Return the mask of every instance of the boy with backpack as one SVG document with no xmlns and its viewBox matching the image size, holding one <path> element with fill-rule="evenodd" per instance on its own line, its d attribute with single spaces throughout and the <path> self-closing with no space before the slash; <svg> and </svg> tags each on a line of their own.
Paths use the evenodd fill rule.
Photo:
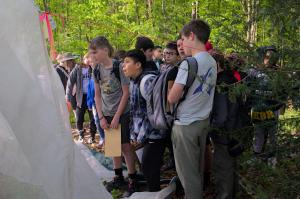
<svg viewBox="0 0 300 199">
<path fill-rule="evenodd" d="M 112 59 L 113 52 L 113 48 L 107 39 L 102 36 L 98 36 L 91 41 L 89 48 L 89 52 L 93 59 L 97 65 L 94 70 L 95 97 L 96 107 L 100 122 L 100 124 L 103 129 L 112 128 L 118 128 L 119 124 L 121 125 L 121 135 L 122 153 L 124 156 L 128 171 L 128 192 L 131 193 L 135 191 L 136 187 L 136 174 L 134 160 L 134 152 L 130 144 L 130 134 L 129 125 L 130 121 L 129 114 L 129 106 L 128 102 L 129 96 L 129 79 L 125 77 L 120 63 Z M 122 157 L 113 157 L 115 176 L 114 180 L 106 184 L 106 188 L 110 191 L 121 188 L 125 183 L 122 168 Z"/>
<path fill-rule="evenodd" d="M 130 97 L 130 107 L 132 119 L 130 128 L 131 130 L 131 137 L 134 145 L 144 146 L 142 158 L 142 170 L 145 177 L 147 181 L 148 190 L 151 192 L 160 191 L 160 168 L 162 161 L 164 146 L 165 131 L 161 131 L 153 128 L 149 120 L 147 112 L 148 112 L 147 99 L 148 93 L 151 88 L 153 81 L 156 77 L 156 75 L 150 72 L 145 71 L 146 63 L 146 58 L 142 51 L 136 49 L 128 51 L 124 60 L 124 65 L 123 69 L 125 76 L 126 76 L 131 78 Z"/>
<path fill-rule="evenodd" d="M 185 197 L 191 199 L 197 199 L 202 198 L 203 182 L 204 152 L 205 152 L 206 138 L 208 132 L 209 122 L 209 118 L 212 108 L 217 75 L 217 68 L 215 60 L 210 56 L 206 50 L 205 45 L 209 38 L 210 32 L 210 28 L 208 24 L 201 20 L 193 20 L 185 25 L 181 31 L 183 48 L 186 55 L 188 56 L 192 56 L 196 59 L 198 67 L 197 74 L 191 86 L 186 93 L 185 97 L 182 99 L 184 93 L 188 78 L 192 74 L 189 70 L 188 62 L 184 61 L 180 64 L 178 73 L 174 84 L 168 95 L 168 101 L 172 104 L 179 104 L 175 113 L 175 119 L 172 130 L 172 139 L 177 172 L 180 179 L 185 190 Z"/>
</svg>

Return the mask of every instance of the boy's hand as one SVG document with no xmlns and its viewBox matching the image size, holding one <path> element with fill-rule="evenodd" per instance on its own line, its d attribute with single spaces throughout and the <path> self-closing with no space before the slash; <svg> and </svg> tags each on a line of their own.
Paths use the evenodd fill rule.
<svg viewBox="0 0 300 199">
<path fill-rule="evenodd" d="M 112 128 L 117 129 L 119 124 L 119 117 L 115 115 L 113 118 L 112 122 L 111 120 L 110 128 Z"/>
<path fill-rule="evenodd" d="M 134 148 L 134 150 L 138 150 L 138 149 L 142 148 L 143 144 L 142 146 L 142 143 L 134 140 L 131 140 L 131 144 Z"/>
<path fill-rule="evenodd" d="M 68 112 L 70 112 L 72 108 L 71 103 L 68 101 L 66 101 L 67 108 Z"/>
<path fill-rule="evenodd" d="M 105 117 L 103 117 L 100 121 L 100 125 L 102 129 L 108 129 L 108 125 L 107 121 Z"/>
</svg>

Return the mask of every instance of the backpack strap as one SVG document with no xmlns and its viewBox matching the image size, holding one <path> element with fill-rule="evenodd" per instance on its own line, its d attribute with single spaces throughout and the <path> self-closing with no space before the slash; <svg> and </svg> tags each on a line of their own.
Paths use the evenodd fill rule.
<svg viewBox="0 0 300 199">
<path fill-rule="evenodd" d="M 120 73 L 120 66 L 121 62 L 117 60 L 113 60 L 113 68 L 111 72 L 111 74 L 114 74 L 115 76 L 119 81 L 120 82 L 121 82 Z"/>
<path fill-rule="evenodd" d="M 69 78 L 69 74 L 63 69 L 58 65 L 56 68 L 57 72 L 59 70 L 61 72 L 68 78 Z"/>
<path fill-rule="evenodd" d="M 113 67 L 110 74 L 112 75 L 113 73 L 115 76 L 119 81 L 121 84 L 120 71 L 120 66 L 121 62 L 116 60 L 113 60 Z M 100 71 L 100 65 L 98 64 L 93 70 L 94 75 L 96 78 L 96 79 L 100 81 L 101 80 Z"/>
<path fill-rule="evenodd" d="M 183 95 L 177 104 L 174 109 L 174 115 L 176 118 L 177 112 L 177 110 L 181 102 L 183 102 L 185 99 L 190 87 L 191 87 L 197 75 L 198 69 L 198 64 L 197 60 L 193 57 L 188 57 L 184 59 L 180 64 L 185 60 L 187 61 L 188 65 L 188 75 L 186 85 L 184 87 L 184 91 Z"/>
<path fill-rule="evenodd" d="M 101 80 L 100 71 L 100 66 L 98 63 L 95 68 L 93 70 L 93 74 L 96 80 L 99 81 Z"/>
<path fill-rule="evenodd" d="M 148 79 L 156 75 L 152 74 L 147 74 L 143 76 L 140 81 L 140 87 L 139 85 L 140 89 L 140 92 L 143 98 L 146 99 L 146 97 L 145 84 Z"/>
<path fill-rule="evenodd" d="M 184 91 L 183 95 L 178 104 L 185 100 L 185 98 L 187 94 L 189 89 L 192 85 L 197 75 L 198 69 L 198 65 L 197 60 L 193 57 L 188 57 L 183 60 L 186 60 L 188 64 L 188 75 L 186 85 L 184 87 Z"/>
</svg>

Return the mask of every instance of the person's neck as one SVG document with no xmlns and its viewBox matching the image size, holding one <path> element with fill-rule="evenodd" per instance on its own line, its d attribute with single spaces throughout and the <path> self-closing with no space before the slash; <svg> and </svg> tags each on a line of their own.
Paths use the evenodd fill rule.
<svg viewBox="0 0 300 199">
<path fill-rule="evenodd" d="M 108 57 L 107 58 L 103 60 L 101 64 L 104 68 L 108 68 L 112 67 L 112 59 Z"/>
<path fill-rule="evenodd" d="M 131 78 L 135 80 L 142 74 L 142 70 L 140 70 Z"/>
<path fill-rule="evenodd" d="M 198 43 L 195 43 L 194 48 L 193 46 L 191 50 L 192 56 L 193 56 L 201 52 L 206 52 L 206 49 L 204 44 L 200 42 L 196 42 Z"/>
</svg>

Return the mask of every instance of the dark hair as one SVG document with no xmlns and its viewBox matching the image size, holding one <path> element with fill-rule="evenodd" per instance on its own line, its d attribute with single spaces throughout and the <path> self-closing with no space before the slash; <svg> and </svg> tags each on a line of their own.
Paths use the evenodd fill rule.
<svg viewBox="0 0 300 199">
<path fill-rule="evenodd" d="M 177 55 L 179 55 L 179 53 L 177 47 L 177 42 L 175 41 L 171 41 L 167 43 L 166 46 L 167 49 L 175 50 Z"/>
<path fill-rule="evenodd" d="M 102 36 L 99 36 L 95 38 L 90 42 L 89 49 L 96 50 L 98 48 L 107 48 L 109 51 L 108 56 L 111 57 L 113 56 L 114 50 L 113 48 L 106 37 Z"/>
<path fill-rule="evenodd" d="M 265 46 L 264 49 L 264 51 L 265 55 L 267 51 L 272 51 L 277 52 L 277 50 L 275 46 L 273 45 L 269 46 Z"/>
<path fill-rule="evenodd" d="M 238 53 L 234 52 L 230 54 L 225 57 L 228 62 L 228 63 L 230 66 L 232 68 L 236 70 L 240 69 L 241 67 L 245 65 L 245 61 Z"/>
<path fill-rule="evenodd" d="M 153 41 L 149 38 L 144 36 L 139 36 L 141 37 L 137 37 L 135 47 L 136 49 L 145 51 L 149 49 L 154 49 L 154 45 Z"/>
<path fill-rule="evenodd" d="M 126 52 L 125 50 L 120 50 L 116 51 L 116 52 L 114 56 L 115 59 L 118 60 L 123 60 L 125 58 Z"/>
<path fill-rule="evenodd" d="M 226 70 L 230 67 L 228 67 L 224 56 L 222 52 L 218 50 L 214 49 L 213 49 L 209 52 L 210 54 L 215 60 L 218 64 L 220 68 L 224 69 L 222 70 Z"/>
<path fill-rule="evenodd" d="M 195 35 L 196 35 L 197 39 L 203 43 L 204 45 L 208 41 L 210 34 L 210 28 L 208 24 L 202 20 L 198 20 L 196 19 L 191 21 L 182 28 L 181 34 L 185 36 L 189 36 L 192 31 Z"/>
<path fill-rule="evenodd" d="M 153 49 L 155 50 L 158 49 L 162 49 L 162 47 L 158 45 L 157 45 L 156 46 L 155 45 Z"/>
<path fill-rule="evenodd" d="M 145 67 L 146 63 L 146 57 L 142 51 L 137 49 L 132 49 L 134 50 L 130 50 L 126 53 L 125 57 L 126 59 L 126 57 L 131 58 L 136 62 L 140 62 L 143 69 Z"/>
</svg>

